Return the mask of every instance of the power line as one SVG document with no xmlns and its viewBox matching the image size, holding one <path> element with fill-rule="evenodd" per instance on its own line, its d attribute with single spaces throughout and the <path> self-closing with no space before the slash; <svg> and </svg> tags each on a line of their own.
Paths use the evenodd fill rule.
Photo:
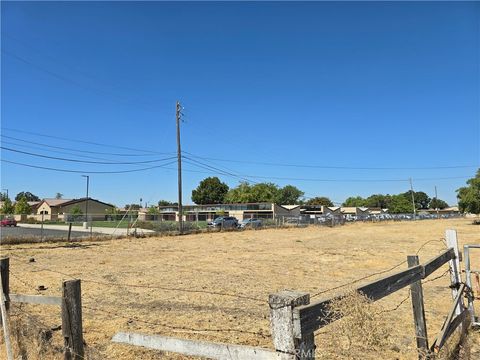
<svg viewBox="0 0 480 360">
<path fill-rule="evenodd" d="M 39 65 L 23 57 L 6 50 L 2 48 L 1 52 L 15 59 L 49 75 L 64 82 L 72 84 L 78 87 L 104 95 L 106 95 L 120 102 L 125 104 L 138 106 L 138 102 L 131 101 L 122 97 L 107 91 L 81 83 L 63 75 Z M 143 102 L 144 109 L 152 112 L 156 111 L 152 108 L 148 108 Z"/>
<path fill-rule="evenodd" d="M 24 154 L 31 156 L 57 160 L 66 161 L 78 163 L 101 164 L 112 165 L 123 165 L 142 164 L 153 163 L 173 159 L 174 157 L 159 159 L 143 161 L 131 162 L 111 162 L 93 161 L 73 159 L 57 157 L 50 156 L 33 153 L 5 147 L 1 146 L 0 145 L 0 149 L 8 151 Z"/>
<path fill-rule="evenodd" d="M 111 171 L 100 171 L 78 170 L 73 170 L 56 168 L 40 166 L 11 161 L 3 159 L 1 159 L 2 162 L 33 168 L 52 171 L 61 172 L 71 173 L 92 174 L 116 174 L 125 173 L 138 172 L 145 171 L 158 168 L 163 168 L 176 162 L 177 161 L 172 161 L 164 164 L 145 168 L 127 170 Z"/>
<path fill-rule="evenodd" d="M 102 155 L 119 156 L 132 157 L 155 156 L 160 154 L 164 155 L 167 154 L 171 154 L 173 153 L 162 152 L 158 152 L 147 154 L 136 154 L 114 153 L 103 152 L 84 150 L 79 149 L 64 147 L 56 146 L 43 143 L 36 142 L 29 140 L 14 137 L 1 134 L 1 137 L 22 142 L 24 142 L 29 144 L 33 144 L 41 146 L 48 148 L 58 149 L 72 151 L 81 153 L 96 154 Z M 78 141 L 76 140 L 70 139 L 67 141 Z M 3 130 L 9 130 L 8 128 Z M 74 156 L 80 156 L 79 154 Z M 47 135 L 41 135 L 44 136 L 49 136 Z M 66 138 L 61 138 L 64 139 Z"/>
<path fill-rule="evenodd" d="M 80 140 L 62 137 L 51 135 L 33 132 L 22 130 L 10 128 L 2 127 L 2 130 L 4 130 L 21 133 L 37 136 L 50 138 L 67 141 L 81 143 L 98 146 L 110 148 L 116 148 L 120 149 L 140 152 L 144 152 L 146 154 L 138 155 L 137 156 L 156 154 L 166 154 L 164 153 L 158 152 L 150 150 L 140 149 L 121 146 L 106 144 L 96 142 Z M 115 154 L 113 153 L 109 155 L 126 156 L 123 154 Z"/>
<path fill-rule="evenodd" d="M 362 170 L 429 170 L 452 169 L 470 168 L 474 168 L 477 166 L 469 165 L 441 166 L 431 167 L 360 167 L 342 166 L 320 165 L 311 165 L 299 164 L 283 163 L 265 162 L 261 162 L 242 160 L 228 159 L 214 158 L 195 155 L 186 151 L 183 151 L 193 157 L 205 160 L 212 160 L 217 161 L 250 164 L 270 166 L 287 167 L 309 168 L 332 169 Z"/>
</svg>

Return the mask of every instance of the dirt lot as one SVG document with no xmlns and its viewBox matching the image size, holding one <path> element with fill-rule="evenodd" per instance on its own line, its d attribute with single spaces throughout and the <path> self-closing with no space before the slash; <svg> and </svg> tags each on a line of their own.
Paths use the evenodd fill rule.
<svg viewBox="0 0 480 360">
<path fill-rule="evenodd" d="M 117 331 L 127 331 L 271 347 L 267 299 L 269 294 L 282 289 L 294 289 L 315 293 L 394 266 L 419 250 L 420 261 L 424 262 L 444 249 L 443 239 L 446 228 L 457 229 L 460 244 L 480 244 L 480 227 L 471 225 L 470 219 L 366 224 L 351 224 L 335 228 L 317 227 L 218 233 L 172 237 L 85 242 L 74 247 L 63 244 L 41 244 L 2 246 L 2 256 L 11 256 L 11 293 L 37 294 L 36 287 L 41 284 L 48 288 L 40 294 L 53 296 L 61 294 L 61 281 L 73 277 L 82 279 L 82 297 L 84 316 L 84 335 L 88 350 L 88 359 L 131 359 L 184 358 L 173 354 L 162 354 L 136 347 L 114 344 L 109 341 Z M 406 288 L 374 304 L 375 309 L 383 310 L 381 319 L 385 326 L 381 357 L 388 359 L 417 359 L 411 307 Z M 449 310 L 451 298 L 448 275 L 424 285 L 428 329 L 430 339 L 435 336 Z M 61 324 L 58 308 L 41 305 L 12 305 L 12 322 L 22 321 L 28 325 L 52 327 Z M 333 331 L 341 331 L 331 325 L 321 330 L 316 338 L 318 358 L 341 358 L 340 352 L 331 348 Z M 37 355 L 39 359 L 62 358 L 61 354 L 48 350 Z M 61 333 L 56 330 L 51 346 L 61 346 Z M 379 349 L 369 355 L 364 353 L 363 358 L 379 358 Z M 444 274 L 447 267 L 442 267 L 432 277 Z M 340 289 L 320 295 L 325 297 L 344 290 Z M 394 271 L 407 268 L 405 263 Z M 351 323 L 352 332 L 357 324 Z"/>
</svg>

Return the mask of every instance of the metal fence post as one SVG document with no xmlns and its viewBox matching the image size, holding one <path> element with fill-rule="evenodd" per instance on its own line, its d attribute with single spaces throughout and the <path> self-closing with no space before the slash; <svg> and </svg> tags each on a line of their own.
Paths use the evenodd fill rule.
<svg viewBox="0 0 480 360">
<path fill-rule="evenodd" d="M 455 253 L 455 258 L 449 261 L 450 273 L 451 277 L 452 293 L 452 298 L 455 299 L 457 295 L 459 286 L 462 280 L 461 280 L 460 257 L 458 247 L 458 243 L 456 230 L 450 229 L 446 229 L 446 237 L 447 247 L 454 249 Z M 464 309 L 463 301 L 460 301 L 455 311 L 455 315 L 459 315 Z"/>
<path fill-rule="evenodd" d="M 82 325 L 81 289 L 80 280 L 72 280 L 63 282 L 62 311 L 62 333 L 64 340 L 64 345 L 65 349 L 64 356 L 65 360 L 84 360 L 83 332 Z"/>
<path fill-rule="evenodd" d="M 295 327 L 294 322 L 294 308 L 303 305 L 308 305 L 310 301 L 310 295 L 307 293 L 288 290 L 269 295 L 270 316 L 272 333 L 272 338 L 276 351 L 293 355 L 298 359 L 303 360 L 310 360 L 315 358 L 314 333 L 305 334 L 301 334 L 301 330 Z"/>
</svg>

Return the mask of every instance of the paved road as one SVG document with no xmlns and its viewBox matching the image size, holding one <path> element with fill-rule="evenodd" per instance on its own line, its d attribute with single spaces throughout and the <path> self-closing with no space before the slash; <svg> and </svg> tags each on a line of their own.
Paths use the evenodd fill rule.
<svg viewBox="0 0 480 360">
<path fill-rule="evenodd" d="M 42 230 L 39 228 L 22 227 L 21 225 L 16 227 L 0 227 L 0 237 L 14 236 L 17 237 L 24 237 L 33 236 L 38 237 L 42 236 Z M 46 238 L 51 238 L 68 237 L 68 229 L 43 229 L 43 236 Z M 90 236 L 90 232 L 86 232 L 76 231 L 72 230 L 71 237 L 73 238 L 86 237 Z M 101 234 L 93 232 L 93 235 L 101 235 Z"/>
</svg>

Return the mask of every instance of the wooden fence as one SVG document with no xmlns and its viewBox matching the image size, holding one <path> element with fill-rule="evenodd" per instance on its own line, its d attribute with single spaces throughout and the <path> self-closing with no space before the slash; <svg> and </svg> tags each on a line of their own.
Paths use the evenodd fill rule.
<svg viewBox="0 0 480 360">
<path fill-rule="evenodd" d="M 419 358 L 429 358 L 431 354 L 437 353 L 445 344 L 449 337 L 458 329 L 463 335 L 467 330 L 474 298 L 468 285 L 462 282 L 457 238 L 455 230 L 446 230 L 447 249 L 437 256 L 420 265 L 418 255 L 407 256 L 408 269 L 392 274 L 358 287 L 356 290 L 374 302 L 410 285 L 413 312 L 413 320 L 417 343 Z M 262 360 L 280 359 L 287 360 L 315 358 L 315 331 L 339 319 L 339 314 L 332 314 L 330 306 L 334 301 L 344 298 L 346 295 L 339 295 L 310 303 L 310 294 L 298 291 L 284 290 L 269 296 L 270 318 L 273 345 L 275 350 L 257 347 L 181 339 L 163 336 L 119 332 L 112 338 L 113 342 L 128 344 L 153 349 L 215 359 Z M 17 302 L 61 306 L 62 312 L 62 329 L 65 351 L 65 359 L 84 359 L 82 325 L 82 315 L 80 279 L 62 282 L 63 297 L 53 297 L 13 294 L 9 293 L 8 259 L 2 259 L 0 265 L 5 306 L 8 310 L 10 302 Z M 447 262 L 449 265 L 453 304 L 438 334 L 429 346 L 423 299 L 422 280 L 427 278 Z M 464 305 L 464 297 L 467 297 L 468 305 Z"/>
</svg>

